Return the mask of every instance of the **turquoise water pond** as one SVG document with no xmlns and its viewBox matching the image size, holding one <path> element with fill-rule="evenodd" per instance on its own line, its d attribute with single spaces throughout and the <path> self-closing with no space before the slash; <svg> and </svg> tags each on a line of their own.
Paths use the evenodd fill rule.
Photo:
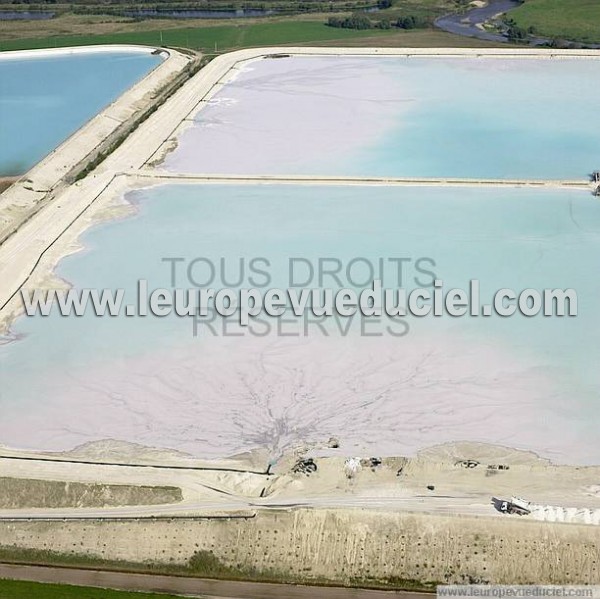
<svg viewBox="0 0 600 599">
<path fill-rule="evenodd" d="M 161 62 L 162 58 L 147 52 L 118 50 L 107 52 L 80 52 L 72 54 L 32 53 L 24 58 L 12 58 L 10 53 L 0 53 L 0 176 L 10 176 L 23 174 L 101 110 L 109 104 Z"/>
<path fill-rule="evenodd" d="M 405 454 L 438 442 L 466 439 L 493 442 L 534 450 L 558 461 L 599 463 L 600 455 L 596 437 L 600 422 L 599 389 L 600 325 L 597 316 L 600 287 L 596 266 L 600 258 L 600 212 L 597 200 L 586 192 L 562 190 L 289 186 L 169 185 L 129 193 L 139 212 L 134 216 L 94 227 L 82 237 L 87 250 L 61 260 L 57 273 L 80 288 L 124 288 L 132 302 L 137 279 L 147 279 L 151 288 L 194 287 L 183 267 L 173 282 L 166 258 L 182 258 L 184 266 L 197 257 L 226 262 L 224 274 L 217 270 L 213 286 L 249 286 L 248 260 L 257 256 L 269 260 L 270 287 L 289 287 L 289 258 L 302 257 L 316 263 L 321 256 L 349 262 L 351 258 L 404 258 L 403 285 L 429 284 L 432 278 L 415 268 L 417 259 L 428 258 L 427 269 L 450 286 L 466 287 L 469 278 L 480 278 L 484 300 L 498 288 L 572 287 L 578 291 L 579 313 L 576 318 L 481 318 L 411 318 L 407 335 L 345 336 L 332 329 L 326 337 L 313 328 L 307 336 L 250 335 L 229 338 L 202 328 L 197 336 L 190 317 L 99 318 L 89 314 L 82 318 L 38 317 L 18 320 L 13 330 L 21 339 L 0 347 L 1 405 L 0 439 L 9 445 L 61 449 L 94 439 L 113 438 L 184 450 L 198 455 L 221 456 L 266 445 L 275 452 L 303 440 L 321 440 L 335 433 L 350 452 Z M 398 285 L 396 266 L 383 267 L 387 287 Z M 193 272 L 197 283 L 207 274 L 201 267 Z M 315 277 L 307 286 L 319 286 Z"/>
</svg>

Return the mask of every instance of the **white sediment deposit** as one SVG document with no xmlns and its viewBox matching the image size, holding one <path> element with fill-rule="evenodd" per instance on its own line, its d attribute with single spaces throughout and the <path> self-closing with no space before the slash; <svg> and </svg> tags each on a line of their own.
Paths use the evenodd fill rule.
<svg viewBox="0 0 600 599">
<path fill-rule="evenodd" d="M 124 439 L 145 445 L 174 448 L 200 457 L 219 458 L 263 446 L 275 458 L 297 445 L 337 435 L 346 451 L 394 455 L 412 455 L 421 448 L 469 435 L 470 440 L 498 442 L 510 435 L 520 446 L 534 450 L 543 446 L 549 455 L 585 457 L 573 430 L 549 441 L 545 431 L 561 426 L 559 417 L 548 410 L 545 428 L 536 426 L 539 416 L 537 407 L 551 391 L 544 379 L 528 371 L 499 347 L 470 347 L 449 334 L 432 338 L 412 332 L 409 343 L 388 337 L 362 338 L 309 336 L 305 338 L 275 336 L 211 338 L 140 355 L 91 365 L 83 372 L 73 370 L 67 377 L 50 375 L 44 404 L 27 413 L 11 409 L 0 424 L 0 438 L 9 446 L 63 451 L 81 443 L 105 438 Z M 37 431 L 34 439 L 30 439 L 30 431 Z"/>
<path fill-rule="evenodd" d="M 593 509 L 587 508 L 567 508 L 559 506 L 543 505 L 530 505 L 531 513 L 532 517 L 537 520 L 551 522 L 560 522 L 578 524 L 600 525 L 600 508 Z"/>
</svg>

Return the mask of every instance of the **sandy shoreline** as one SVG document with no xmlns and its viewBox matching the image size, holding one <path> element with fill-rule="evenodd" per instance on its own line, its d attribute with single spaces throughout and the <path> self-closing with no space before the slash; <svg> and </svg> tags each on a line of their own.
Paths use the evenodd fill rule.
<svg viewBox="0 0 600 599">
<path fill-rule="evenodd" d="M 481 443 L 459 442 L 430 447 L 411 457 L 383 457 L 382 465 L 372 469 L 365 465 L 353 479 L 347 479 L 343 447 L 338 450 L 327 449 L 326 444 L 294 448 L 269 467 L 266 454 L 259 450 L 221 460 L 203 460 L 172 452 L 125 443 L 106 441 L 86 445 L 66 453 L 28 452 L 0 448 L 4 476 L 15 478 L 90 483 L 176 486 L 182 489 L 183 501 L 173 505 L 131 507 L 128 512 L 161 515 L 268 508 L 272 505 L 293 507 L 300 503 L 322 508 L 335 505 L 360 508 L 397 509 L 404 511 L 434 513 L 439 510 L 439 496 L 443 497 L 443 514 L 491 518 L 507 518 L 489 504 L 492 496 L 509 499 L 513 495 L 522 496 L 535 507 L 531 516 L 508 519 L 554 521 L 557 508 L 563 509 L 567 519 L 563 523 L 600 525 L 600 467 L 556 466 L 530 452 Z M 317 474 L 309 477 L 292 473 L 298 458 L 313 456 L 318 466 Z M 80 508 L 63 508 L 59 514 L 66 518 L 95 513 L 99 510 Z M 23 513 L 36 515 L 23 509 L 0 510 L 0 518 Z M 104 517 L 118 517 L 122 510 L 115 508 L 103 508 Z M 467 460 L 475 461 L 476 467 L 467 468 L 462 464 Z M 433 485 L 435 490 L 426 492 L 427 485 Z M 544 506 L 556 506 L 553 513 Z M 505 470 L 497 471 L 498 464 L 502 464 Z"/>
</svg>

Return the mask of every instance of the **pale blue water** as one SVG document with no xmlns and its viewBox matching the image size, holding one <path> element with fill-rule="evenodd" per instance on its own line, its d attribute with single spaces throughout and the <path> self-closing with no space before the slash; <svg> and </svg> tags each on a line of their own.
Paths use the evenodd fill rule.
<svg viewBox="0 0 600 599">
<path fill-rule="evenodd" d="M 277 11 L 265 9 L 240 9 L 210 10 L 169 10 L 143 9 L 127 10 L 120 13 L 125 16 L 141 18 L 172 18 L 183 19 L 187 18 L 196 19 L 226 19 L 237 18 L 260 17 L 275 15 Z"/>
<path fill-rule="evenodd" d="M 600 168 L 600 147 L 596 127 L 599 105 L 597 87 L 600 76 L 600 60 L 480 58 L 414 58 L 298 57 L 250 62 L 195 115 L 195 126 L 182 133 L 178 148 L 166 159 L 166 167 L 174 172 L 348 175 L 404 177 L 449 177 L 519 179 L 587 179 L 591 172 Z"/>
<path fill-rule="evenodd" d="M 162 58 L 146 53 L 127 51 L 97 53 L 78 53 L 71 55 L 32 57 L 21 59 L 9 59 L 0 53 L 0 176 L 23 174 L 101 110 L 109 104 L 161 62 Z"/>
<path fill-rule="evenodd" d="M 600 165 L 600 146 L 592 124 L 600 106 L 594 90 L 600 77 L 600 61 L 540 60 L 483 60 L 464 63 L 459 59 L 442 61 L 409 59 L 392 76 L 404 80 L 416 100 L 397 127 L 384 136 L 380 142 L 361 154 L 353 166 L 360 168 L 362 174 L 385 175 L 520 179 L 584 179 Z"/>
<path fill-rule="evenodd" d="M 600 258 L 600 203 L 587 192 L 522 189 L 405 188 L 172 185 L 130 193 L 140 212 L 135 217 L 94 227 L 82 237 L 87 250 L 62 260 L 57 273 L 81 288 L 125 288 L 131 302 L 136 279 L 148 278 L 150 288 L 171 287 L 170 274 L 163 257 L 227 259 L 227 286 L 218 275 L 213 285 L 238 287 L 239 258 L 266 257 L 271 262 L 269 287 L 288 287 L 288 258 L 354 258 L 408 258 L 403 283 L 415 287 L 415 259 L 427 256 L 436 262 L 432 269 L 447 285 L 465 287 L 469 278 L 481 279 L 483 299 L 498 288 L 573 287 L 579 294 L 579 315 L 575 318 L 411 318 L 407 337 L 377 339 L 377 363 L 399 351 L 401 365 L 418 358 L 415 372 L 406 376 L 409 388 L 377 410 L 367 407 L 364 396 L 338 398 L 334 390 L 318 396 L 320 409 L 293 415 L 299 420 L 282 427 L 294 406 L 270 406 L 254 405 L 249 388 L 244 394 L 237 388 L 237 370 L 260 353 L 252 349 L 228 353 L 228 363 L 217 365 L 211 338 L 195 338 L 188 318 L 62 318 L 58 316 L 19 319 L 14 328 L 21 340 L 1 347 L 0 440 L 8 445 L 62 449 L 93 439 L 114 438 L 186 450 L 201 455 L 224 455 L 257 446 L 256 438 L 279 438 L 285 428 L 287 443 L 335 434 L 344 439 L 344 446 L 372 452 L 405 453 L 436 442 L 466 439 L 501 443 L 534 450 L 562 462 L 599 463 L 600 389 L 600 322 L 597 317 L 600 299 L 597 265 Z M 317 344 L 307 359 L 361 373 L 354 361 L 364 359 L 359 343 L 356 355 L 346 356 L 347 340 L 333 334 L 334 351 L 323 352 Z M 278 375 L 274 397 L 287 401 L 286 381 L 302 363 L 289 357 L 290 373 Z M 383 269 L 389 288 L 397 284 L 392 266 Z M 182 274 L 175 283 L 181 288 L 191 284 Z M 422 374 L 424 364 L 433 355 L 433 365 Z M 425 412 L 416 417 L 413 401 Z M 347 382 L 339 380 L 334 388 L 345 389 Z M 246 269 L 243 285 L 249 287 Z"/>
<path fill-rule="evenodd" d="M 50 19 L 54 17 L 55 13 L 51 12 L 39 11 L 0 11 L 0 20 L 43 20 Z"/>
</svg>

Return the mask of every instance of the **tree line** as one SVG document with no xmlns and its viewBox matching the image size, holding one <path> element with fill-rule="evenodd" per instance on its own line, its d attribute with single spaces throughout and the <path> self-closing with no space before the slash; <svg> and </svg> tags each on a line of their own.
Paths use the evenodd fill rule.
<svg viewBox="0 0 600 599">
<path fill-rule="evenodd" d="M 327 22 L 328 26 L 332 27 L 359 30 L 378 29 L 390 29 L 394 27 L 407 30 L 419 28 L 425 28 L 429 26 L 429 21 L 421 17 L 413 15 L 402 16 L 393 21 L 388 18 L 377 20 L 373 20 L 363 13 L 354 13 L 346 17 L 330 17 Z"/>
</svg>

